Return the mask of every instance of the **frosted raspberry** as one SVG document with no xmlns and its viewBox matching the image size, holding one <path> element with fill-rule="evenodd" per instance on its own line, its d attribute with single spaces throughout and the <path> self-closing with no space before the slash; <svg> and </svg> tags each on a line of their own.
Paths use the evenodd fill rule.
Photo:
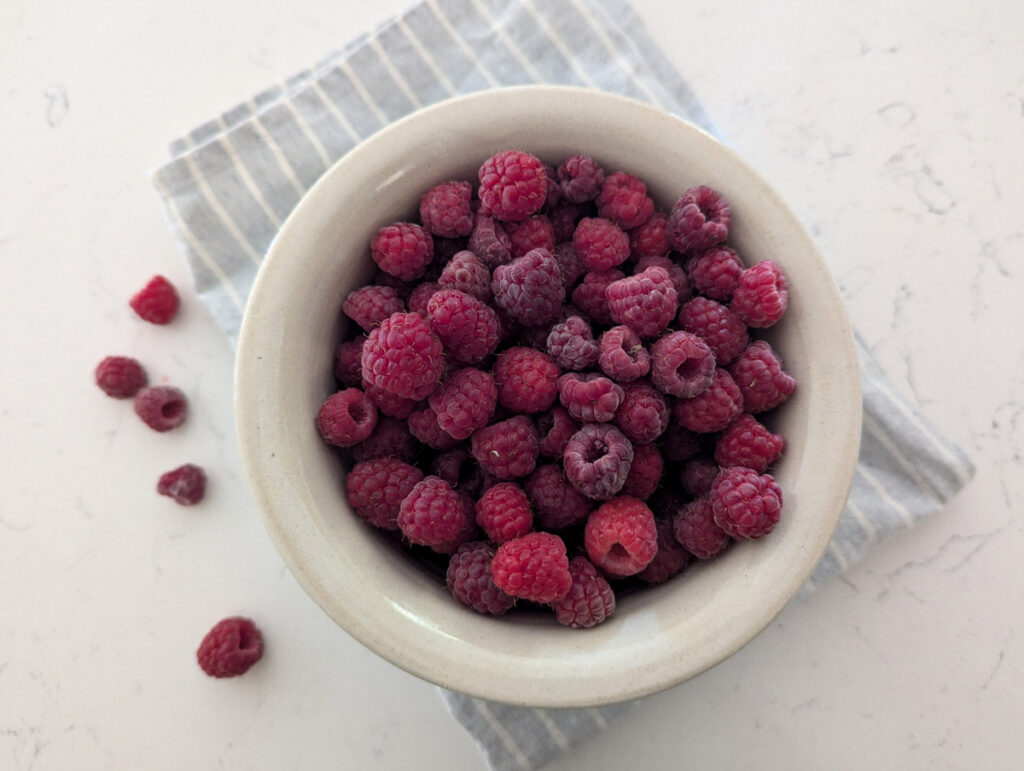
<svg viewBox="0 0 1024 771">
<path fill-rule="evenodd" d="M 497 401 L 497 387 L 491 374 L 478 369 L 467 367 L 455 371 L 429 396 L 428 403 L 435 413 L 440 427 L 455 439 L 466 439 L 477 429 L 486 425 L 494 411 Z"/>
<path fill-rule="evenodd" d="M 653 337 L 666 328 L 676 315 L 678 294 L 668 272 L 659 267 L 651 267 L 638 274 L 615 281 L 606 287 L 606 296 L 613 321 L 617 324 L 629 326 L 642 338 Z"/>
<path fill-rule="evenodd" d="M 521 220 L 537 212 L 545 203 L 547 196 L 547 175 L 543 164 L 537 157 L 515 150 L 506 150 L 487 159 L 480 168 L 478 176 L 480 183 L 478 194 L 484 210 L 501 220 Z"/>
<path fill-rule="evenodd" d="M 607 176 L 602 186 L 597 202 L 599 216 L 613 221 L 623 229 L 628 230 L 639 227 L 649 220 L 655 211 L 654 202 L 647 194 L 646 186 L 638 178 L 620 171 Z"/>
<path fill-rule="evenodd" d="M 764 328 L 772 326 L 782 318 L 788 305 L 788 282 L 777 264 L 770 260 L 764 260 L 743 271 L 739 276 L 738 285 L 732 297 L 730 307 L 749 327 Z"/>
<path fill-rule="evenodd" d="M 583 374 L 573 372 L 561 376 L 557 382 L 560 402 L 567 409 L 571 416 L 585 423 L 606 422 L 612 420 L 624 397 L 623 388 L 609 379 L 594 373 Z"/>
<path fill-rule="evenodd" d="M 679 317 L 679 323 L 685 330 L 694 334 L 706 341 L 714 354 L 717 366 L 727 366 L 749 344 L 749 334 L 746 326 L 737 314 L 724 305 L 704 297 L 696 297 L 681 306 Z"/>
<path fill-rule="evenodd" d="M 584 218 L 577 225 L 572 241 L 576 254 L 585 267 L 591 271 L 607 271 L 623 263 L 629 256 L 629 237 L 619 226 L 607 219 L 595 218 Z"/>
<path fill-rule="evenodd" d="M 428 318 L 428 313 L 427 309 L 428 303 L 433 294 L 441 287 L 435 282 L 426 281 L 417 284 L 407 299 L 407 308 L 410 313 L 416 313 L 424 318 Z"/>
<path fill-rule="evenodd" d="M 573 315 L 552 327 L 546 339 L 546 348 L 548 353 L 562 369 L 579 371 L 591 368 L 596 364 L 598 356 L 598 347 L 590 327 L 581 317 Z"/>
<path fill-rule="evenodd" d="M 513 259 L 520 257 L 537 248 L 542 248 L 549 252 L 553 251 L 555 247 L 555 236 L 553 226 L 546 215 L 538 214 L 516 223 L 510 227 L 510 234 Z"/>
<path fill-rule="evenodd" d="M 416 224 L 404 222 L 399 222 L 386 226 L 377 232 L 371 242 L 371 255 L 375 263 L 384 271 L 404 281 L 410 281 L 423 276 L 434 255 L 434 245 L 430 235 L 424 228 Z"/>
<path fill-rule="evenodd" d="M 438 415 L 430 405 L 412 411 L 408 417 L 407 425 L 412 435 L 420 442 L 436 450 L 444 450 L 455 446 L 458 440 L 442 428 L 438 419 Z"/>
<path fill-rule="evenodd" d="M 432 331 L 425 318 L 413 313 L 395 313 L 370 332 L 363 347 L 361 362 L 363 377 L 367 382 L 401 397 L 417 400 L 423 400 L 439 383 L 444 366 L 442 340 Z"/>
<path fill-rule="evenodd" d="M 491 273 L 483 261 L 470 251 L 464 250 L 454 255 L 442 271 L 437 283 L 438 289 L 452 289 L 468 294 L 485 303 L 491 301 Z"/>
<path fill-rule="evenodd" d="M 497 544 L 522 536 L 531 531 L 533 524 L 533 516 L 527 495 L 518 484 L 510 482 L 499 482 L 487 490 L 475 504 L 475 521 L 484 531 L 490 540 Z"/>
<path fill-rule="evenodd" d="M 617 576 L 628 576 L 637 574 L 651 562 L 657 550 L 657 531 L 652 511 L 642 501 L 628 496 L 620 496 L 607 501 L 589 516 L 584 533 L 584 543 L 588 556 L 593 563 L 608 573 Z"/>
<path fill-rule="evenodd" d="M 685 461 L 699 453 L 701 449 L 699 436 L 693 432 L 670 419 L 668 427 L 660 439 L 660 447 L 664 458 L 670 462 L 680 462 Z"/>
<path fill-rule="evenodd" d="M 204 636 L 197 651 L 197 661 L 202 670 L 209 676 L 217 678 L 226 678 L 242 675 L 262 658 L 264 647 L 262 634 L 251 619 L 240 617 L 230 617 L 220 621 Z"/>
<path fill-rule="evenodd" d="M 467 512 L 462 500 L 448 483 L 435 476 L 426 476 L 414 486 L 401 502 L 397 519 L 398 527 L 410 542 L 431 547 L 443 546 L 451 543 L 467 532 L 467 525 L 472 515 L 472 508 Z"/>
<path fill-rule="evenodd" d="M 612 320 L 608 302 L 604 293 L 610 284 L 625 277 L 624 273 L 617 269 L 602 271 L 592 271 L 585 274 L 582 281 L 574 290 L 572 294 L 572 301 L 578 308 L 591 317 L 594 322 L 601 324 L 611 324 Z"/>
<path fill-rule="evenodd" d="M 637 275 L 647 269 L 653 267 L 663 268 L 668 274 L 676 291 L 678 301 L 687 301 L 693 293 L 690 280 L 685 270 L 670 258 L 665 256 L 646 256 L 638 259 L 634 267 L 634 275 Z"/>
<path fill-rule="evenodd" d="M 556 534 L 535 532 L 499 545 L 492 563 L 492 573 L 495 583 L 500 589 L 513 596 L 541 603 L 550 603 L 563 597 L 568 593 L 572 581 L 564 542 Z"/>
<path fill-rule="evenodd" d="M 568 289 L 581 276 L 586 272 L 586 268 L 580 260 L 571 241 L 566 241 L 557 244 L 552 253 L 558 264 L 564 286 Z"/>
<path fill-rule="evenodd" d="M 347 387 L 359 387 L 362 381 L 361 362 L 362 348 L 366 339 L 365 335 L 360 334 L 351 340 L 343 342 L 336 348 L 334 373 L 336 377 L 341 384 Z"/>
<path fill-rule="evenodd" d="M 441 289 L 432 295 L 427 306 L 430 327 L 440 340 L 445 350 L 453 360 L 466 364 L 477 364 L 496 349 L 499 336 L 499 321 L 493 309 L 471 296 L 457 290 Z"/>
<path fill-rule="evenodd" d="M 573 628 L 590 628 L 602 622 L 613 614 L 615 609 L 615 595 L 608 581 L 598 574 L 597 570 L 591 562 L 584 557 L 578 556 L 569 561 L 569 570 L 571 577 L 571 586 L 566 596 L 552 603 L 552 607 L 560 624 Z"/>
<path fill-rule="evenodd" d="M 726 241 L 731 220 L 731 208 L 713 188 L 700 186 L 688 190 L 677 200 L 669 216 L 668 225 L 668 240 L 677 251 L 684 252 L 709 248 Z"/>
<path fill-rule="evenodd" d="M 419 404 L 417 400 L 400 396 L 370 383 L 364 379 L 361 384 L 362 389 L 381 414 L 400 419 L 406 419 Z"/>
<path fill-rule="evenodd" d="M 631 257 L 638 259 L 647 257 L 666 256 L 671 248 L 667 238 L 667 215 L 662 212 L 655 212 L 646 222 L 629 231 Z"/>
<path fill-rule="evenodd" d="M 383 457 L 391 456 L 407 462 L 411 460 L 415 451 L 415 441 L 408 429 L 407 424 L 393 417 L 380 416 L 376 427 L 369 437 L 353 447 L 353 456 L 356 461 L 365 461 Z"/>
<path fill-rule="evenodd" d="M 571 203 L 581 203 L 593 200 L 598 196 L 605 178 L 604 171 L 593 158 L 579 153 L 566 158 L 557 170 L 557 175 L 565 200 Z"/>
<path fill-rule="evenodd" d="M 575 488 L 586 497 L 597 500 L 604 500 L 610 498 L 620 491 L 625 483 L 634 455 L 632 444 L 623 434 L 610 424 L 586 424 L 568 441 L 563 456 L 563 464 L 566 477 Z"/>
<path fill-rule="evenodd" d="M 675 537 L 672 519 L 656 519 L 656 525 L 658 549 L 653 560 L 637 575 L 640 579 L 650 584 L 662 583 L 675 576 L 685 568 L 692 559 L 692 554 L 681 545 Z"/>
<path fill-rule="evenodd" d="M 686 492 L 695 497 L 705 496 L 710 490 L 711 486 L 721 467 L 713 460 L 707 457 L 700 456 L 688 459 L 684 464 L 680 472 L 680 483 Z"/>
<path fill-rule="evenodd" d="M 694 397 L 677 401 L 673 407 L 674 417 L 685 427 L 697 433 L 713 433 L 722 430 L 743 411 L 743 402 L 741 393 L 729 373 L 721 368 L 715 368 L 711 386 Z"/>
<path fill-rule="evenodd" d="M 624 397 L 614 417 L 616 424 L 625 436 L 635 444 L 646 444 L 652 442 L 664 433 L 669 423 L 670 411 L 665 398 L 647 383 L 631 383 L 623 386 Z"/>
<path fill-rule="evenodd" d="M 539 453 L 546 457 L 561 459 L 566 444 L 573 434 L 579 430 L 580 426 L 561 405 L 555 405 L 548 411 L 537 416 L 536 425 L 539 436 Z"/>
<path fill-rule="evenodd" d="M 684 398 L 689 398 L 701 393 L 711 385 L 715 366 L 715 358 L 708 344 L 696 335 L 683 331 L 676 331 L 668 334 L 656 340 L 651 349 L 651 382 L 664 393 Z"/>
<path fill-rule="evenodd" d="M 484 474 L 464 443 L 450 449 L 437 453 L 430 464 L 431 473 L 447 482 L 456 492 L 463 492 L 471 496 L 476 496 L 481 493 L 484 483 Z"/>
<path fill-rule="evenodd" d="M 579 204 L 563 203 L 549 212 L 548 215 L 553 227 L 556 243 L 570 242 L 578 223 L 582 218 L 596 214 L 595 208 L 590 204 Z"/>
<path fill-rule="evenodd" d="M 475 432 L 471 438 L 472 453 L 483 470 L 491 474 L 500 480 L 506 480 L 525 476 L 535 469 L 538 453 L 538 440 L 536 430 L 530 418 L 523 414 L 512 418 L 492 424 Z"/>
<path fill-rule="evenodd" d="M 502 225 L 493 217 L 483 212 L 479 212 L 476 216 L 474 227 L 469 239 L 468 248 L 491 270 L 502 264 L 510 262 L 512 258 L 510 237 Z"/>
<path fill-rule="evenodd" d="M 388 456 L 356 463 L 346 476 L 345 485 L 347 501 L 357 515 L 372 526 L 387 530 L 397 530 L 400 504 L 424 476 L 422 471 L 395 457 Z"/>
<path fill-rule="evenodd" d="M 506 613 L 514 604 L 514 598 L 499 589 L 493 579 L 491 567 L 495 552 L 491 544 L 481 541 L 463 543 L 451 557 L 446 573 L 446 583 L 453 596 L 460 602 L 481 613 L 497 616 Z"/>
<path fill-rule="evenodd" d="M 655 491 L 659 484 L 663 473 L 664 465 L 661 454 L 657 446 L 653 444 L 640 444 L 634 446 L 634 456 L 626 482 L 621 491 L 623 495 L 627 495 L 643 500 L 648 499 Z"/>
<path fill-rule="evenodd" d="M 134 400 L 134 409 L 137 415 L 151 428 L 159 432 L 164 432 L 174 429 L 183 423 L 187 415 L 187 401 L 183 391 L 171 386 L 153 386 L 140 389 L 136 394 Z"/>
<path fill-rule="evenodd" d="M 785 437 L 772 433 L 751 414 L 743 414 L 731 423 L 719 438 L 715 448 L 714 457 L 721 466 L 743 466 L 762 473 L 781 456 L 785 447 Z"/>
<path fill-rule="evenodd" d="M 204 498 L 207 481 L 206 474 L 202 468 L 194 464 L 185 464 L 161 475 L 158 480 L 157 489 L 158 494 L 170 497 L 180 505 L 189 506 L 197 504 Z"/>
<path fill-rule="evenodd" d="M 388 287 L 371 285 L 360 288 L 349 293 L 343 304 L 343 312 L 357 323 L 364 331 L 368 332 L 394 313 L 399 313 L 405 311 L 405 304 L 394 289 Z"/>
<path fill-rule="evenodd" d="M 134 397 L 140 389 L 146 386 L 148 380 L 146 372 L 138 361 L 134 358 L 119 356 L 110 356 L 104 358 L 96 367 L 94 375 L 96 384 L 110 397 L 121 399 Z"/>
<path fill-rule="evenodd" d="M 421 197 L 419 210 L 421 222 L 428 231 L 437 236 L 448 238 L 455 238 L 469 235 L 473 228 L 473 215 L 470 204 L 472 197 L 472 184 L 464 181 L 449 181 L 433 187 Z"/>
<path fill-rule="evenodd" d="M 698 292 L 714 300 L 728 301 L 737 287 L 740 274 L 744 269 L 742 261 L 734 250 L 725 246 L 718 246 L 695 253 L 689 260 L 687 267 L 693 285 Z"/>
<path fill-rule="evenodd" d="M 180 299 L 174 286 L 168 279 L 160 275 L 156 275 L 138 292 L 130 298 L 129 304 L 139 317 L 148 322 L 161 325 L 166 324 L 174 319 L 179 309 Z"/>
<path fill-rule="evenodd" d="M 603 333 L 599 341 L 599 349 L 598 364 L 602 371 L 614 380 L 621 383 L 632 381 L 644 376 L 650 371 L 651 363 L 650 355 L 635 332 L 627 326 L 616 326 Z"/>
<path fill-rule="evenodd" d="M 559 368 L 552 358 L 543 352 L 524 347 L 511 347 L 500 353 L 495 360 L 493 371 L 498 391 L 498 400 L 501 405 L 516 412 L 527 413 L 543 412 L 551 407 L 558 395 L 557 382 L 560 372 Z"/>
<path fill-rule="evenodd" d="M 716 524 L 735 539 L 757 539 L 771 532 L 779 521 L 782 505 L 782 491 L 772 476 L 767 474 L 759 475 L 756 471 L 738 466 L 723 469 L 713 483 L 709 496 Z"/>
<path fill-rule="evenodd" d="M 783 371 L 781 361 L 766 341 L 757 340 L 753 342 L 738 356 L 729 369 L 743 396 L 745 410 L 754 414 L 773 409 L 791 396 L 796 387 L 796 381 L 789 375 Z"/>
<path fill-rule="evenodd" d="M 731 542 L 730 536 L 715 522 L 713 509 L 709 497 L 703 496 L 683 507 L 673 519 L 673 529 L 676 540 L 698 559 L 705 560 L 713 558 L 722 552 Z"/>
<path fill-rule="evenodd" d="M 539 528 L 546 530 L 562 530 L 584 520 L 592 509 L 592 503 L 575 489 L 565 476 L 561 464 L 546 464 L 540 466 L 525 479 L 524 488 L 533 509 Z"/>
<path fill-rule="evenodd" d="M 317 425 L 323 439 L 330 444 L 342 447 L 350 447 L 368 438 L 376 426 L 378 418 L 376 407 L 359 388 L 349 388 L 333 394 L 324 401 L 317 415 Z"/>
<path fill-rule="evenodd" d="M 495 304 L 516 321 L 529 326 L 538 326 L 555 321 L 565 298 L 565 291 L 557 262 L 547 249 L 537 248 L 505 265 L 501 265 L 494 270 L 492 278 L 492 290 Z"/>
</svg>

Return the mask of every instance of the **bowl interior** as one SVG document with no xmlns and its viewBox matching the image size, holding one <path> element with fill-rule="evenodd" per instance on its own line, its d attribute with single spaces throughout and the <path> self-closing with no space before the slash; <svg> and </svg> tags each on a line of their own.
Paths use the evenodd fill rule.
<svg viewBox="0 0 1024 771">
<path fill-rule="evenodd" d="M 260 272 L 248 306 L 240 340 L 236 378 L 237 419 L 243 456 L 269 532 L 287 563 L 313 598 L 348 632 L 391 662 L 447 688 L 502 702 L 561 707 L 595 705 L 648 694 L 691 677 L 734 652 L 768 624 L 801 585 L 827 546 L 849 488 L 859 442 L 860 392 L 851 331 L 833 281 L 803 228 L 768 186 L 729 150 L 693 126 L 647 105 L 616 96 L 575 88 L 531 87 L 480 93 L 431 107 L 397 123 L 363 143 L 323 176 L 287 220 Z M 791 288 L 788 316 L 767 335 L 800 385 L 794 397 L 771 417 L 770 426 L 787 437 L 787 454 L 774 472 L 784 491 L 784 515 L 775 532 L 760 542 L 737 544 L 718 560 L 694 566 L 669 583 L 625 596 L 612 619 L 589 631 L 567 630 L 541 614 L 494 619 L 478 615 L 454 602 L 438 578 L 398 554 L 386 536 L 362 525 L 344 502 L 343 473 L 336 454 L 320 440 L 313 421 L 320 404 L 335 388 L 331 356 L 343 330 L 341 299 L 373 273 L 367 243 L 382 224 L 414 216 L 422 191 L 449 178 L 474 180 L 481 160 L 509 146 L 524 149 L 555 165 L 572 152 L 590 153 L 608 170 L 625 170 L 645 180 L 655 201 L 666 210 L 685 188 L 706 183 L 718 188 L 734 208 L 730 242 L 748 263 L 771 258 L 785 270 Z"/>
</svg>

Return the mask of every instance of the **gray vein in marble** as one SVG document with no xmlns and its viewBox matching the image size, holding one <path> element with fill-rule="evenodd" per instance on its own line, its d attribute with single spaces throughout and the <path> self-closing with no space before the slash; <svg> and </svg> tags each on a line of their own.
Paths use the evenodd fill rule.
<svg viewBox="0 0 1024 771">
<path fill-rule="evenodd" d="M 50 127 L 57 127 L 63 122 L 69 113 L 70 107 L 66 87 L 62 84 L 55 84 L 46 88 L 43 93 L 44 96 L 47 100 L 46 119 Z"/>
</svg>

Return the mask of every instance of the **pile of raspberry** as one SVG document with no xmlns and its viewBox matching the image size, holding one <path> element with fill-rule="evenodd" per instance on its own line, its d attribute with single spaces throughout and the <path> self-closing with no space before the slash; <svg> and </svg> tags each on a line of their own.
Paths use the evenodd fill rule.
<svg viewBox="0 0 1024 771">
<path fill-rule="evenodd" d="M 791 396 L 796 386 L 769 343 L 752 335 L 781 321 L 788 303 L 787 279 L 773 261 L 749 262 L 727 244 L 732 211 L 718 191 L 703 185 L 685 190 L 668 212 L 659 209 L 643 181 L 625 171 L 606 171 L 595 158 L 575 153 L 556 167 L 519 150 L 505 150 L 482 162 L 477 180 L 449 180 L 423 193 L 417 221 L 391 223 L 380 229 L 368 246 L 378 271 L 369 284 L 349 293 L 342 306 L 353 331 L 334 351 L 333 366 L 340 388 L 323 403 L 315 420 L 325 442 L 345 449 L 347 503 L 366 524 L 393 533 L 402 547 L 440 567 L 452 596 L 479 613 L 499 615 L 516 608 L 546 608 L 566 627 L 591 628 L 614 613 L 616 593 L 672 579 L 694 559 L 711 560 L 736 541 L 762 538 L 778 524 L 782 506 L 782 490 L 768 471 L 782 456 L 786 440 L 771 431 L 771 412 Z"/>
</svg>

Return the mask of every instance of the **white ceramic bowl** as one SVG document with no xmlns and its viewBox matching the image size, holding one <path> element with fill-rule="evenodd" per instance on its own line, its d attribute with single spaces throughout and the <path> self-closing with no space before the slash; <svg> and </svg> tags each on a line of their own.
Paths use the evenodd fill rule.
<svg viewBox="0 0 1024 771">
<path fill-rule="evenodd" d="M 242 454 L 269 532 L 287 564 L 307 591 L 342 628 L 375 652 L 408 671 L 447 688 L 507 703 L 554 707 L 591 706 L 646 695 L 688 679 L 732 654 L 768 625 L 801 586 L 825 550 L 847 496 L 857 456 L 861 418 L 859 380 L 851 330 L 833 280 L 805 231 L 773 190 L 730 150 L 692 125 L 646 104 L 590 90 L 559 87 L 526 87 L 479 93 L 429 107 L 379 132 L 346 155 L 305 196 L 285 223 L 262 267 L 250 298 L 240 339 L 236 373 L 236 412 Z M 773 533 L 762 541 L 736 544 L 717 560 L 693 566 L 670 582 L 621 598 L 613 618 L 591 630 L 570 630 L 541 615 L 484 617 L 458 604 L 441 584 L 352 514 L 344 500 L 342 471 L 336 453 L 322 442 L 313 423 L 319 406 L 335 388 L 331 357 L 342 330 L 340 308 L 343 297 L 373 273 L 367 245 L 379 226 L 415 216 L 421 192 L 445 179 L 474 179 L 483 158 L 513 146 L 557 164 L 571 152 L 588 152 L 608 170 L 625 170 L 645 180 L 654 199 L 666 210 L 687 187 L 705 183 L 720 190 L 735 213 L 729 241 L 750 262 L 771 258 L 783 268 L 791 285 L 788 316 L 767 335 L 800 385 L 794 397 L 774 415 L 772 426 L 787 437 L 788 451 L 774 472 L 784 491 L 783 519 Z"/>
</svg>

